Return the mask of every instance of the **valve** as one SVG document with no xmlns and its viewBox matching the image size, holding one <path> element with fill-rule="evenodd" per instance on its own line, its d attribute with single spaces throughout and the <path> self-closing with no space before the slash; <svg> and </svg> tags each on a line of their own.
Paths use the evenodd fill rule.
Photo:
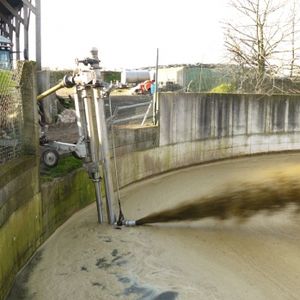
<svg viewBox="0 0 300 300">
<path fill-rule="evenodd" d="M 136 226 L 136 221 L 134 220 L 124 220 L 126 219 L 122 220 L 121 222 L 115 222 L 114 225 L 117 226 L 133 227 Z"/>
</svg>

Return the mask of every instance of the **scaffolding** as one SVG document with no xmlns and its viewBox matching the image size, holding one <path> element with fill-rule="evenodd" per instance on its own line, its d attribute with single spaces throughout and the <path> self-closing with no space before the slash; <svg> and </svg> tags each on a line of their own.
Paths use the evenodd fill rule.
<svg viewBox="0 0 300 300">
<path fill-rule="evenodd" d="M 36 48 L 36 54 L 37 70 L 41 70 L 41 23 L 40 4 L 40 0 L 0 0 L 0 34 L 5 37 L 9 38 L 14 44 L 14 49 L 13 49 L 16 54 L 16 60 L 28 60 L 29 56 L 29 26 L 31 17 L 31 13 L 35 15 Z M 21 37 L 23 31 L 23 48 L 21 51 Z M 20 56 L 23 51 L 23 57 Z"/>
<path fill-rule="evenodd" d="M 22 132 L 24 123 L 21 92 L 19 86 L 20 75 L 22 72 L 22 66 L 13 71 L 7 70 L 0 70 L 0 166 L 3 164 L 21 156 L 23 152 L 23 132 Z"/>
</svg>

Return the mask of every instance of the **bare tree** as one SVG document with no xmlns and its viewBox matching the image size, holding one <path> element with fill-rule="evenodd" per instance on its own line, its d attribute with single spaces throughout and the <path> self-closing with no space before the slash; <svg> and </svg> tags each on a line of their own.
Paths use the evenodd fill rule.
<svg viewBox="0 0 300 300">
<path fill-rule="evenodd" d="M 291 52 L 290 67 L 290 77 L 294 77 L 295 75 L 296 63 L 299 56 L 298 53 L 300 49 L 299 46 L 299 24 L 300 22 L 296 2 L 296 0 L 292 0 L 291 7 L 291 13 L 290 22 L 291 30 L 290 37 L 291 47 L 290 54 Z"/>
<path fill-rule="evenodd" d="M 280 13 L 282 12 L 283 6 L 281 2 L 276 0 L 231 0 L 230 5 L 237 14 L 234 22 L 225 22 L 225 46 L 231 55 L 233 60 L 247 70 L 251 70 L 256 82 L 255 89 L 259 91 L 262 86 L 267 73 L 274 71 L 273 64 L 273 60 L 277 54 L 282 51 L 279 46 L 284 40 L 287 33 L 284 25 L 280 21 Z"/>
<path fill-rule="evenodd" d="M 295 0 L 293 1 L 292 18 L 292 25 L 291 23 L 292 28 L 291 37 L 291 47 L 292 45 L 291 52 L 291 56 L 290 73 L 290 77 L 292 77 L 294 72 L 294 67 L 296 58 L 295 43 L 295 38 L 296 16 L 295 9 L 296 5 Z"/>
</svg>

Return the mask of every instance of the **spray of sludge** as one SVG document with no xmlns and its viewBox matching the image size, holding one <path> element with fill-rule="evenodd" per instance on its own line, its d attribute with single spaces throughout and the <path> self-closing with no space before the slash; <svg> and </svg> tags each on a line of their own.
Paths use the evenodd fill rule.
<svg viewBox="0 0 300 300">
<path fill-rule="evenodd" d="M 300 212 L 300 179 L 281 175 L 273 178 L 267 183 L 246 183 L 241 185 L 238 189 L 234 188 L 228 190 L 221 194 L 184 203 L 173 208 L 151 214 L 136 221 L 136 225 L 141 225 L 149 223 L 156 223 L 180 221 L 192 221 L 210 217 L 222 220 L 232 218 L 236 218 L 242 221 L 260 212 L 265 211 L 269 213 L 275 212 L 292 204 L 296 206 L 296 212 Z"/>
</svg>

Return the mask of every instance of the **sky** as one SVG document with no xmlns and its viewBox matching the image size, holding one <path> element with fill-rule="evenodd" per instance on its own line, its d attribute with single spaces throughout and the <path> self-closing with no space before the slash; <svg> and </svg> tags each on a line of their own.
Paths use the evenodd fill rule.
<svg viewBox="0 0 300 300">
<path fill-rule="evenodd" d="M 150 1 L 130 0 L 41 0 L 42 30 L 42 66 L 54 69 L 74 68 L 76 58 L 83 58 L 89 56 L 89 52 L 92 47 L 98 47 L 102 66 L 107 69 L 118 69 L 154 66 L 156 61 L 156 49 L 159 48 L 159 64 L 202 63 L 217 63 L 224 62 L 226 55 L 224 49 L 222 23 L 226 17 L 228 8 L 227 0 L 154 0 Z"/>
</svg>

